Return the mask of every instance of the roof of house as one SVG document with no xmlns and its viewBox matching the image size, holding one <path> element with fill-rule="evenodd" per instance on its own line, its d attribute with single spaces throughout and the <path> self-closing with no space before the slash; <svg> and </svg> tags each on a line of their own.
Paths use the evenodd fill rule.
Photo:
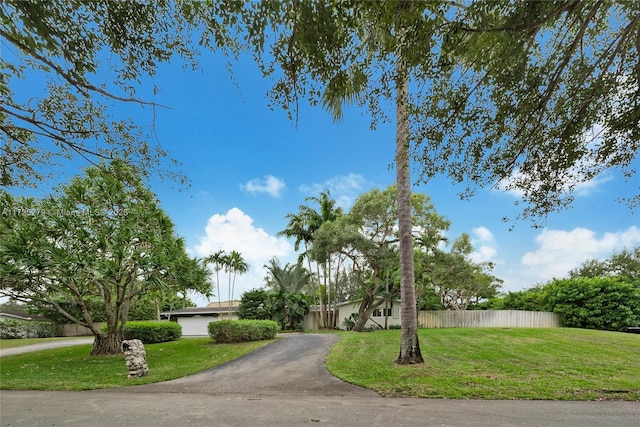
<svg viewBox="0 0 640 427">
<path fill-rule="evenodd" d="M 33 315 L 22 313 L 12 311 L 8 311 L 4 310 L 5 311 L 0 311 L 0 316 L 5 317 L 6 317 L 17 320 L 45 320 L 42 316 L 38 315 Z"/>
<path fill-rule="evenodd" d="M 206 307 L 191 307 L 161 312 L 161 316 L 185 316 L 208 315 L 223 315 L 229 313 L 236 313 L 240 303 L 239 301 L 231 301 L 231 310 L 229 310 L 229 302 L 223 302 L 220 303 L 216 302 L 209 303 Z"/>
<path fill-rule="evenodd" d="M 229 306 L 229 301 L 222 301 L 220 302 L 214 301 L 207 304 L 207 307 L 218 307 L 220 306 L 224 308 L 228 308 Z M 231 304 L 232 309 L 235 308 L 239 307 L 240 303 L 242 302 L 237 300 L 233 300 L 232 299 Z"/>
</svg>

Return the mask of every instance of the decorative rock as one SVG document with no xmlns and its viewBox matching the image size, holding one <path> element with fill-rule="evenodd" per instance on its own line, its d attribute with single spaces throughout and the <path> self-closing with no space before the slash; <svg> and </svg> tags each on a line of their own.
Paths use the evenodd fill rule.
<svg viewBox="0 0 640 427">
<path fill-rule="evenodd" d="M 137 378 L 148 374 L 149 372 L 148 366 L 146 360 L 146 352 L 143 344 L 141 340 L 135 339 L 133 340 L 124 340 L 122 343 L 122 347 L 125 357 L 126 365 L 129 370 L 129 374 L 127 378 Z"/>
</svg>

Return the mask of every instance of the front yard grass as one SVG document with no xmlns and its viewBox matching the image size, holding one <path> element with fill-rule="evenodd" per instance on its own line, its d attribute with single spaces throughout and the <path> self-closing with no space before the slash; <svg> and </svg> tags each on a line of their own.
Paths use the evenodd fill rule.
<svg viewBox="0 0 640 427">
<path fill-rule="evenodd" d="M 563 328 L 551 329 L 420 329 L 419 334 L 424 364 L 399 366 L 392 363 L 398 356 L 400 345 L 400 331 L 395 330 L 366 333 L 341 333 L 341 338 L 328 356 L 327 367 L 332 374 L 346 381 L 375 391 L 385 396 L 460 399 L 533 399 L 556 400 L 640 400 L 640 336 L 632 334 Z"/>
<path fill-rule="evenodd" d="M 177 341 L 145 345 L 150 374 L 139 379 L 127 379 L 128 372 L 123 355 L 95 357 L 89 356 L 92 344 L 46 350 L 0 358 L 0 389 L 58 390 L 87 390 L 138 385 L 171 380 L 212 368 L 251 352 L 274 340 L 234 344 L 214 344 L 209 336 L 202 338 L 184 338 Z"/>
</svg>

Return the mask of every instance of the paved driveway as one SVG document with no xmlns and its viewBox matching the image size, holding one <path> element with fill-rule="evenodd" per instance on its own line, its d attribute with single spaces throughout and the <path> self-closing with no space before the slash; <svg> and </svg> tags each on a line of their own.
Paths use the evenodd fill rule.
<svg viewBox="0 0 640 427">
<path fill-rule="evenodd" d="M 249 426 L 305 426 L 316 423 L 331 426 L 609 426 L 640 426 L 640 404 L 633 402 L 484 401 L 385 398 L 333 378 L 326 372 L 323 362 L 330 347 L 339 337 L 328 334 L 286 335 L 274 343 L 251 354 L 214 369 L 174 381 L 127 388 L 78 392 L 0 391 L 0 426 L 81 426 L 91 427 L 122 426 L 151 427 L 202 426 L 244 427 Z"/>
<path fill-rule="evenodd" d="M 171 381 L 128 388 L 127 391 L 140 392 L 205 393 L 210 395 L 261 396 L 358 396 L 372 397 L 377 396 L 374 392 L 348 384 L 330 375 L 323 364 L 331 346 L 340 338 L 335 334 L 286 334 L 276 342 L 219 367 L 197 374 Z"/>
</svg>

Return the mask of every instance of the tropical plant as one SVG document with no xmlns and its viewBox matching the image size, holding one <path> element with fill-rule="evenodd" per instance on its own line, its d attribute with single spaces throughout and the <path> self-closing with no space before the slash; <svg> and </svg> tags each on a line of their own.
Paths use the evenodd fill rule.
<svg viewBox="0 0 640 427">
<path fill-rule="evenodd" d="M 219 250 L 204 259 L 207 264 L 213 264 L 214 269 L 216 274 L 216 285 L 218 300 L 218 304 L 219 310 L 221 307 L 221 299 L 220 284 L 219 271 L 226 267 L 228 257 L 224 250 Z"/>
<path fill-rule="evenodd" d="M 160 208 L 155 195 L 145 187 L 136 171 L 120 160 L 106 165 L 88 168 L 84 176 L 73 178 L 68 185 L 60 186 L 56 193 L 41 200 L 30 198 L 15 198 L 7 193 L 0 194 L 0 202 L 3 214 L 0 218 L 0 295 L 55 311 L 73 322 L 89 328 L 95 337 L 92 355 L 121 353 L 120 346 L 132 301 L 151 291 L 185 291 L 189 289 L 205 294 L 209 293 L 208 272 L 201 261 L 188 257 L 183 239 L 176 236 L 172 222 Z M 97 301 L 101 304 L 107 326 L 104 334 L 95 323 L 92 307 Z M 74 306 L 75 311 L 65 309 Z"/>
<path fill-rule="evenodd" d="M 288 214 L 289 222 L 286 228 L 278 234 L 289 238 L 295 237 L 294 249 L 299 251 L 300 243 L 304 243 L 305 252 L 301 254 L 299 260 L 307 258 L 313 291 L 313 304 L 321 309 L 313 311 L 317 316 L 318 324 L 322 327 L 335 326 L 335 319 L 331 318 L 331 313 L 335 312 L 331 307 L 331 282 L 330 278 L 331 266 L 330 259 L 321 265 L 316 263 L 314 276 L 309 251 L 313 243 L 315 234 L 323 223 L 337 219 L 342 213 L 342 209 L 337 206 L 337 202 L 331 198 L 330 191 L 326 190 L 319 195 L 306 198 L 306 202 L 314 202 L 317 206 L 317 210 L 307 205 L 301 205 L 298 214 Z"/>
<path fill-rule="evenodd" d="M 238 251 L 232 250 L 225 258 L 225 268 L 229 276 L 229 317 L 231 317 L 232 307 L 236 277 L 239 274 L 244 274 L 248 271 L 249 265 L 245 261 L 242 256 Z"/>
<path fill-rule="evenodd" d="M 304 294 L 308 289 L 311 279 L 310 273 L 303 267 L 301 262 L 294 264 L 287 263 L 283 268 L 276 257 L 270 259 L 268 264 L 264 266 L 267 270 L 268 274 L 265 280 L 268 287 L 274 290 L 286 291 L 295 294 Z"/>
<path fill-rule="evenodd" d="M 242 294 L 239 307 L 237 311 L 239 319 L 256 320 L 267 320 L 272 318 L 270 308 L 268 304 L 268 294 L 266 290 L 262 289 L 254 289 L 249 291 L 246 291 Z"/>
<path fill-rule="evenodd" d="M 268 292 L 268 300 L 270 312 L 272 313 L 272 319 L 278 322 L 282 330 L 304 330 L 304 317 L 309 311 L 309 303 L 306 296 L 300 294 L 296 294 L 282 290 Z"/>
</svg>

